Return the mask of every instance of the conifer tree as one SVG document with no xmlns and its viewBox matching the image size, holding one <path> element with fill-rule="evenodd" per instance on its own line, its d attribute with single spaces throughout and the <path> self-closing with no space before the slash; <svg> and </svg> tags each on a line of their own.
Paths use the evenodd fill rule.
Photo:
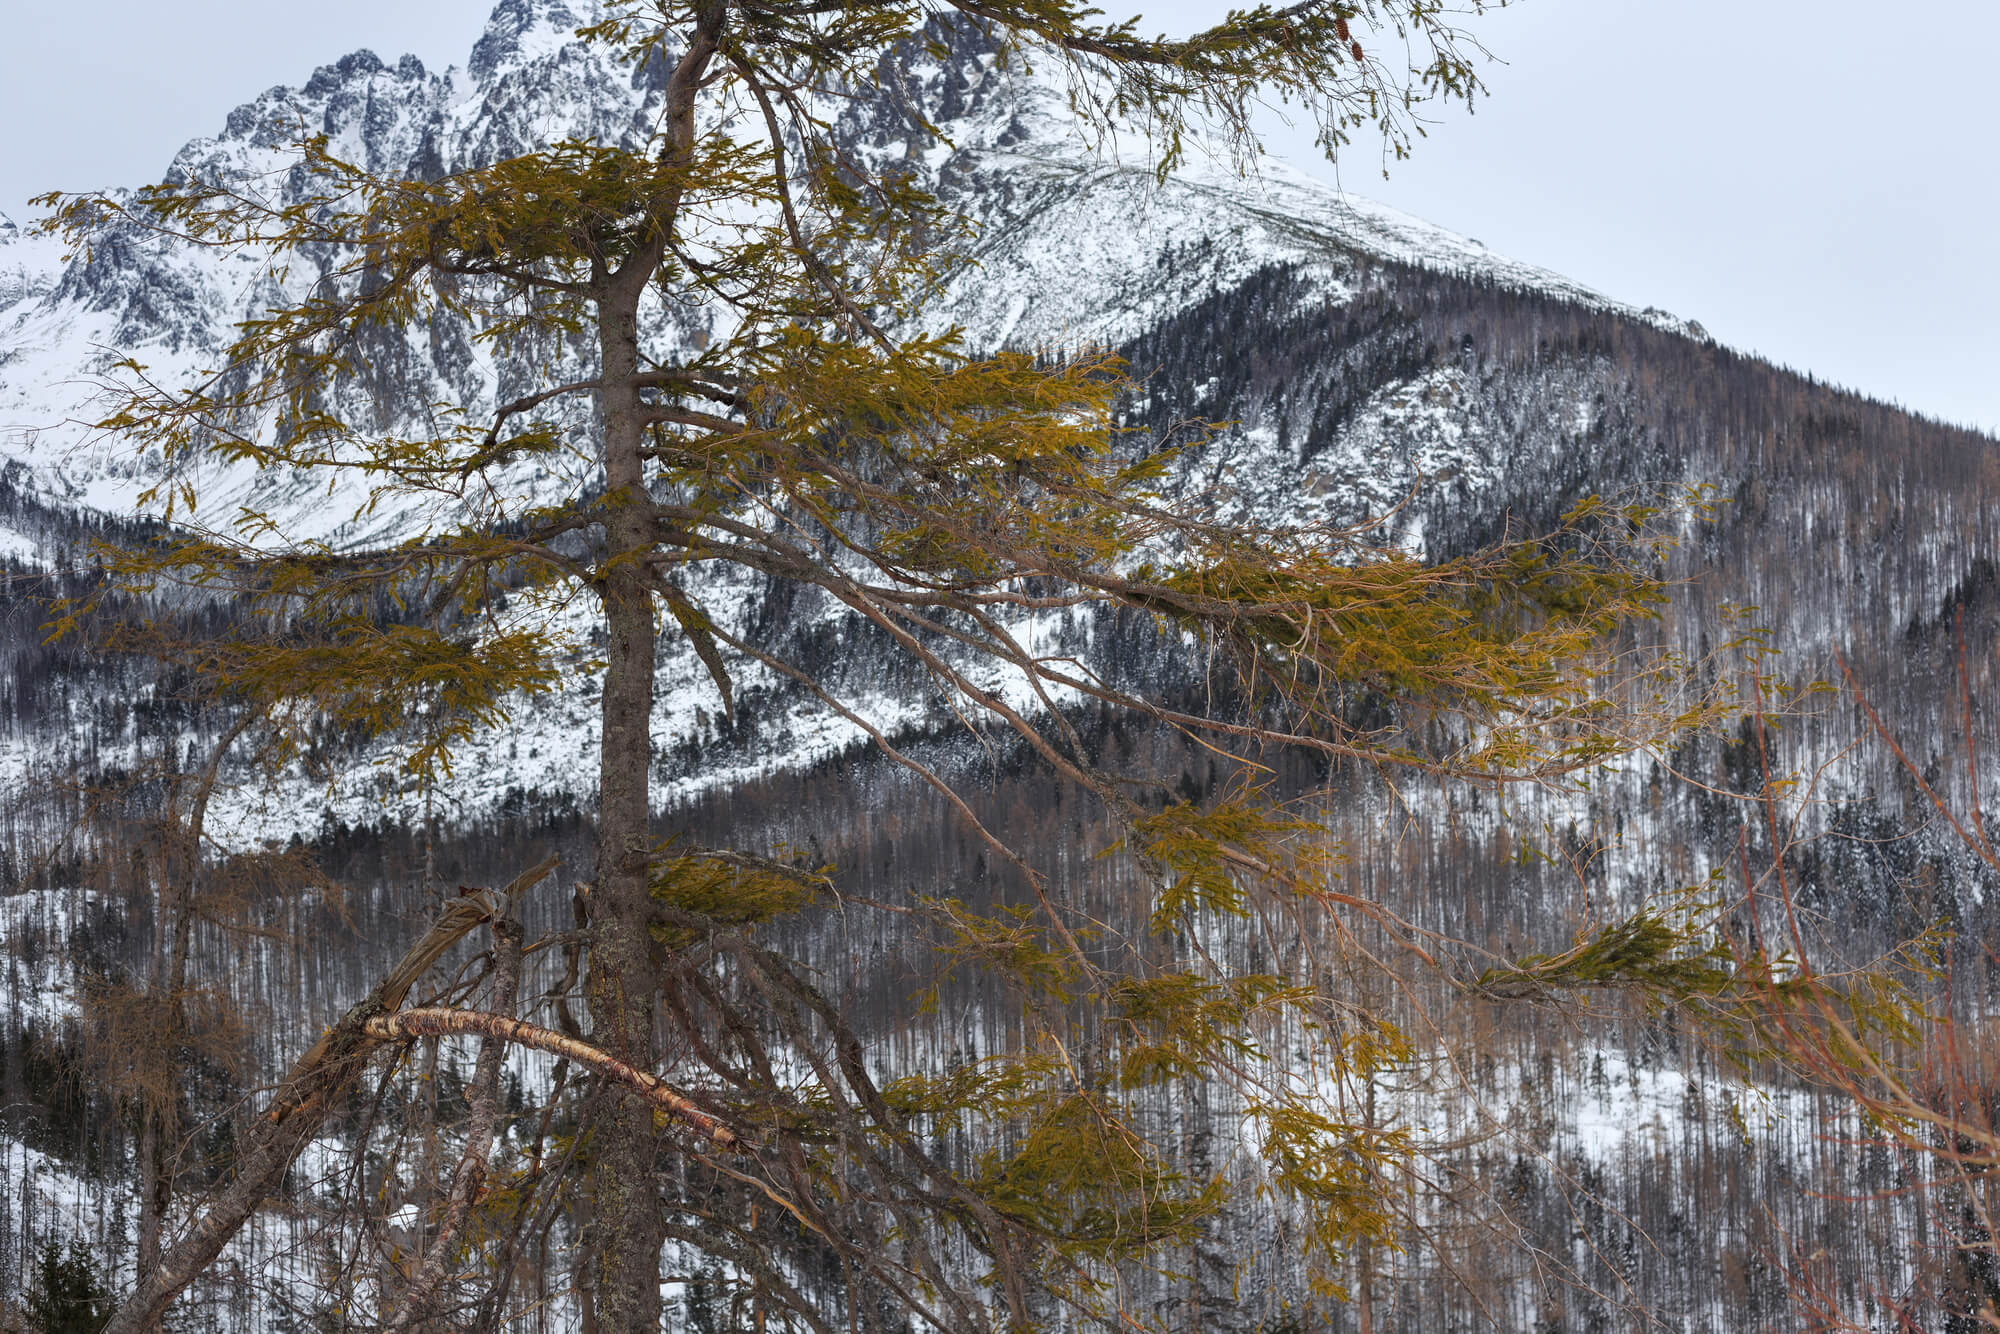
<svg viewBox="0 0 2000 1334">
<path fill-rule="evenodd" d="M 1124 1321 L 1120 1270 L 1189 1240 L 1223 1203 L 1224 1178 L 1184 1171 L 1148 1116 L 1190 1080 L 1230 1084 L 1254 1123 L 1263 1170 L 1330 1276 L 1349 1247 L 1392 1242 L 1380 1185 L 1410 1148 L 1404 1133 L 1341 1120 L 1320 1094 L 1401 1059 L 1404 1036 L 1327 985 L 1306 944 L 1344 914 L 1368 917 L 1420 952 L 1417 934 L 1336 888 L 1330 842 L 1265 779 L 1278 751 L 1489 782 L 1557 782 L 1705 718 L 1672 660 L 1618 638 L 1659 605 L 1646 510 L 1587 502 L 1557 531 L 1430 563 L 1351 531 L 1223 524 L 1173 483 L 1174 444 L 1119 431 L 1122 367 L 1104 350 L 974 353 L 959 338 L 907 332 L 953 253 L 960 220 L 906 174 L 843 155 L 831 125 L 841 99 L 869 91 L 897 43 L 937 44 L 967 24 L 1001 61 L 1066 71 L 1083 122 L 1142 127 L 1169 171 L 1203 125 L 1243 147 L 1260 97 L 1307 104 L 1331 146 L 1371 124 L 1401 153 L 1420 94 L 1470 98 L 1479 87 L 1461 36 L 1430 0 L 1257 6 L 1187 40 L 1152 39 L 1069 1 L 826 4 L 813 0 L 626 3 L 585 34 L 663 72 L 662 114 L 642 147 L 570 141 L 431 181 L 379 177 L 314 139 L 299 146 L 303 197 L 269 202 L 238 181 L 176 180 L 125 198 L 58 199 L 58 221 L 79 244 L 132 227 L 267 259 L 282 295 L 199 384 L 155 386 L 131 363 L 128 395 L 103 425 L 165 464 L 157 500 L 182 537 L 120 558 L 126 580 L 220 589 L 247 611 L 241 629 L 208 647 L 208 671 L 301 747 L 314 732 L 398 733 L 419 782 L 446 766 L 456 745 L 557 678 L 563 609 L 586 598 L 603 632 L 596 846 L 579 953 L 589 1028 L 555 1033 L 490 1007 L 399 1009 L 410 980 L 481 919 L 463 906 L 298 1067 L 249 1163 L 280 1172 L 332 1095 L 329 1071 L 374 1045 L 454 1032 L 544 1048 L 601 1077 L 569 1174 L 518 1176 L 516 1194 L 552 1190 L 583 1223 L 574 1293 L 601 1330 L 660 1328 L 660 1254 L 669 1241 L 705 1252 L 757 1312 L 792 1328 L 1034 1325 L 1063 1310 Z M 699 655 L 727 712 L 744 672 L 795 684 L 936 790 L 1014 878 L 1020 902 L 984 913 L 938 891 L 890 910 L 922 918 L 945 964 L 987 970 L 1027 1015 L 1018 1047 L 968 1065 L 876 1073 L 852 1018 L 758 929 L 838 894 L 839 869 L 662 841 L 653 823 L 654 689 L 663 639 Z M 922 758 L 712 598 L 719 570 L 816 591 L 921 670 L 981 735 L 996 732 L 1103 811 L 1152 893 L 1145 936 L 1110 940 Z M 1103 611 L 1233 663 L 1233 688 L 1205 710 L 1147 696 L 1025 641 L 1022 620 Z M 399 539 L 366 547 L 295 541 L 264 515 L 210 521 L 193 465 L 211 458 L 321 478 L 364 511 L 408 515 Z M 537 381 L 510 401 L 382 405 L 373 364 L 426 324 L 463 326 Z M 1232 778 L 1198 799 L 1094 754 L 1087 717 L 1118 712 L 1179 732 L 1223 763 Z M 110 1328 L 144 1329 L 227 1237 L 212 1220 L 148 1276 Z M 462 1203 L 395 1321 L 426 1319 L 491 1150 L 470 1148 L 450 1197 Z M 1203 949 L 1238 923 L 1297 932 L 1268 972 Z M 1409 70 L 1378 58 L 1376 44 L 1428 53 Z M 840 1278 L 811 1287 L 804 1257 Z"/>
<path fill-rule="evenodd" d="M 102 1327 L 109 1308 L 109 1297 L 88 1253 L 74 1241 L 66 1251 L 60 1251 L 52 1244 L 45 1245 L 36 1266 L 34 1281 L 26 1294 L 25 1313 L 35 1334 L 93 1334 Z"/>
</svg>

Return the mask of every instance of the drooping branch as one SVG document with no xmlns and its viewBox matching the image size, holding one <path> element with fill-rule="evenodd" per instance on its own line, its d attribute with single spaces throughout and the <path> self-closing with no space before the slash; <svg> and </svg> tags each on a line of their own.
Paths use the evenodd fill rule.
<svg viewBox="0 0 2000 1334">
<path fill-rule="evenodd" d="M 650 1103 L 721 1148 L 733 1150 L 742 1146 L 741 1138 L 656 1076 L 637 1068 L 592 1045 L 557 1032 L 504 1015 L 444 1007 L 423 1007 L 369 1018 L 363 1026 L 366 1035 L 378 1041 L 404 1041 L 427 1036 L 479 1036 L 501 1040 L 564 1057 L 635 1090 Z"/>
</svg>

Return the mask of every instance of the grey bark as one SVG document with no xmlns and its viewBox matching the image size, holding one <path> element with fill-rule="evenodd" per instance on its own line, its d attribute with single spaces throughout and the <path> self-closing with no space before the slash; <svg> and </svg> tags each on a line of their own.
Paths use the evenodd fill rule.
<svg viewBox="0 0 2000 1334">
<path fill-rule="evenodd" d="M 387 1328 L 390 1334 L 411 1330 L 435 1313 L 457 1237 L 486 1178 L 500 1119 L 500 1076 L 507 1042 L 489 1035 L 482 1040 L 469 1095 L 471 1111 L 464 1147 L 455 1171 L 438 1232 L 406 1290 L 401 1310 Z M 520 972 L 523 931 L 507 903 L 501 917 L 491 922 L 495 969 L 489 1009 L 498 1015 L 513 1016 Z"/>
</svg>

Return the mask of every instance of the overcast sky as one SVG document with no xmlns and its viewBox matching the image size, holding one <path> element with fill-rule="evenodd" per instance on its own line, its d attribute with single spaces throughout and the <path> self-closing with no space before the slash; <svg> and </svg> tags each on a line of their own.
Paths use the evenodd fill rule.
<svg viewBox="0 0 2000 1334">
<path fill-rule="evenodd" d="M 1499 59 L 1475 117 L 1453 109 L 1386 182 L 1371 145 L 1360 144 L 1337 170 L 1339 183 L 1628 300 L 1700 320 L 1717 338 L 1929 414 L 2000 431 L 2000 165 L 1989 53 L 2000 46 L 2000 5 L 1988 0 L 1934 0 L 1913 19 L 1858 0 L 1521 0 L 1473 25 Z M 82 10 L 38 0 L 10 0 L 0 29 L 0 207 L 20 218 L 23 198 L 42 189 L 137 184 L 156 177 L 181 141 L 216 130 L 230 109 L 275 83 L 300 84 L 315 66 L 364 45 L 389 60 L 410 51 L 435 68 L 464 61 L 490 0 L 346 0 L 334 6 L 247 0 L 98 0 Z M 1108 0 L 1114 13 L 1141 11 L 1167 29 L 1184 29 L 1225 5 Z M 1336 169 L 1314 159 L 1308 136 L 1273 124 L 1268 146 L 1332 179 Z"/>
</svg>

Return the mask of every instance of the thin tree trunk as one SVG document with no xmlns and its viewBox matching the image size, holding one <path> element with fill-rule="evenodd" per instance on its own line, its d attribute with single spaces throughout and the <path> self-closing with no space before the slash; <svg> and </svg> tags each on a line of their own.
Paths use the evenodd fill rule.
<svg viewBox="0 0 2000 1334">
<path fill-rule="evenodd" d="M 156 1269 L 160 1262 L 163 1221 L 170 1206 L 174 1174 L 170 1165 L 169 1132 L 166 1113 L 149 1102 L 142 1110 L 138 1158 L 140 1206 L 138 1225 L 137 1270 L 141 1275 Z"/>
<path fill-rule="evenodd" d="M 1359 1250 L 1359 1270 L 1357 1288 L 1357 1299 L 1359 1334 L 1377 1334 L 1374 1296 L 1375 1272 L 1375 1246 L 1372 1240 L 1362 1240 Z M 1377 1086 L 1372 1075 L 1367 1082 L 1364 1124 L 1372 1131 L 1377 1128 Z"/>
<path fill-rule="evenodd" d="M 654 1064 L 654 1005 L 663 970 L 650 931 L 650 817 L 651 727 L 657 636 L 646 559 L 656 549 L 655 511 L 645 484 L 646 411 L 637 381 L 642 365 L 638 312 L 641 299 L 656 276 L 677 226 L 683 182 L 652 202 L 650 231 L 596 287 L 605 483 L 605 556 L 598 572 L 607 635 L 605 680 L 602 694 L 598 845 L 586 992 L 596 1045 L 629 1068 L 648 1071 Z M 662 1141 L 651 1106 L 644 1098 L 613 1096 L 598 1117 L 586 1190 L 591 1221 L 587 1250 L 596 1326 L 608 1334 L 656 1334 L 661 1321 L 660 1264 L 667 1226 L 654 1166 Z M 686 47 L 668 79 L 662 115 L 664 167 L 691 166 L 696 142 L 695 105 L 730 7 L 721 0 L 697 5 Z"/>
<path fill-rule="evenodd" d="M 482 1041 L 469 1094 L 471 1109 L 466 1138 L 436 1235 L 404 1294 L 403 1307 L 387 1328 L 389 1334 L 411 1330 L 434 1313 L 458 1235 L 484 1183 L 500 1118 L 500 1078 L 507 1040 L 501 1034 L 489 1032 Z M 498 1017 L 513 1018 L 524 934 L 507 903 L 500 918 L 491 923 L 495 968 L 490 1008 Z"/>
<path fill-rule="evenodd" d="M 155 1003 L 168 1006 L 170 1036 L 166 1060 L 177 1060 L 190 1029 L 183 1000 L 191 952 L 194 906 L 200 894 L 206 812 L 226 754 L 259 714 L 246 708 L 214 744 L 197 779 L 194 797 L 184 828 L 174 829 L 175 802 L 166 811 L 165 847 L 156 872 L 161 878 L 160 930 L 170 936 L 165 951 L 156 951 L 151 989 Z M 140 1201 L 137 1271 L 144 1275 L 159 1268 L 165 1219 L 171 1207 L 177 1175 L 177 1148 L 183 1126 L 178 1096 L 148 1100 L 142 1112 L 139 1149 Z"/>
</svg>

